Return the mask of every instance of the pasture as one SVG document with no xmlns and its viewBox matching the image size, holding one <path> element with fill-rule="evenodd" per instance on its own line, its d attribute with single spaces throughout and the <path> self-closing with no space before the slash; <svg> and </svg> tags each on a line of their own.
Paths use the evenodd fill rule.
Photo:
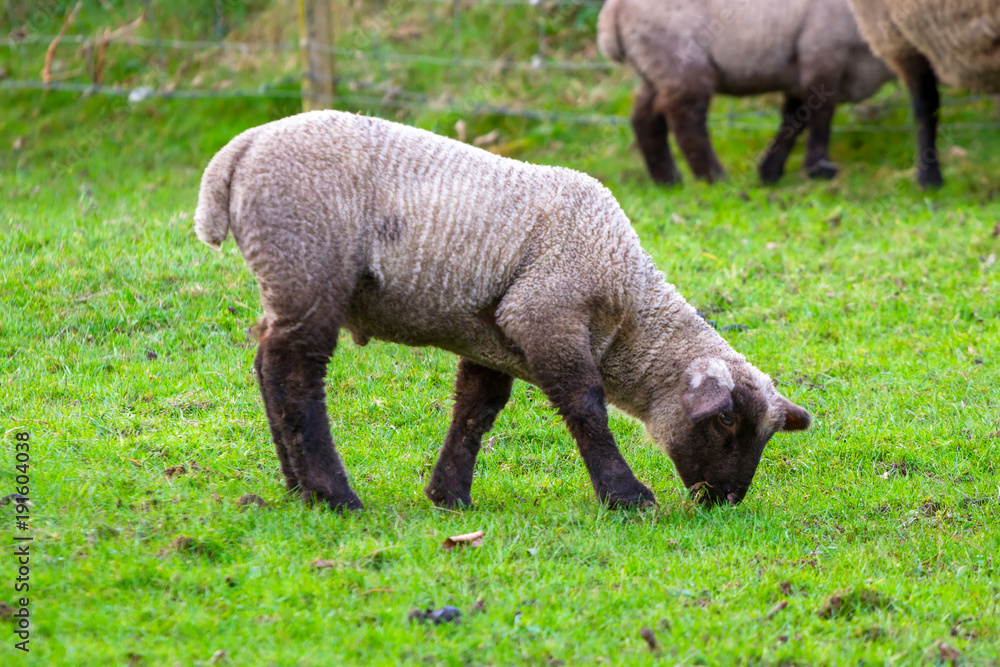
<svg viewBox="0 0 1000 667">
<path fill-rule="evenodd" d="M 598 506 L 573 441 L 540 391 L 519 382 L 478 460 L 471 512 L 437 510 L 421 493 L 448 425 L 456 358 L 440 351 L 341 339 L 327 379 L 333 434 L 366 511 L 340 516 L 286 495 L 253 374 L 254 341 L 248 330 L 260 314 L 256 286 L 230 239 L 218 255 L 196 241 L 191 224 L 201 171 L 215 151 L 243 129 L 299 111 L 298 100 L 143 100 L 56 93 L 2 91 L 0 123 L 0 413 L 3 419 L 2 496 L 15 488 L 14 434 L 31 433 L 32 630 L 30 655 L 14 651 L 15 635 L 3 630 L 3 664 L 427 664 L 482 665 L 527 664 L 996 664 L 1000 653 L 1000 525 L 1000 131 L 971 125 L 997 119 L 989 100 L 961 106 L 942 142 L 946 186 L 923 192 L 913 182 L 911 133 L 834 131 L 831 153 L 843 170 L 833 182 L 809 182 L 799 171 L 801 147 L 779 186 L 762 188 L 747 169 L 770 135 L 721 125 L 711 131 L 730 179 L 713 187 L 692 181 L 666 191 L 648 181 L 628 128 L 469 116 L 470 137 L 498 131 L 498 146 L 518 159 L 580 168 L 612 189 L 654 260 L 686 298 L 724 329 L 725 338 L 814 416 L 812 429 L 771 440 L 746 500 L 734 508 L 703 509 L 690 501 L 668 458 L 653 448 L 639 424 L 614 412 L 611 427 L 635 474 L 658 495 L 658 507 L 615 512 Z M 454 137 L 458 115 L 428 111 L 388 116 Z M 462 622 L 437 626 L 408 621 L 411 608 L 458 606 Z M 482 546 L 443 550 L 442 539 L 477 530 L 486 531 Z M 13 556 L 6 554 L 0 600 L 15 605 Z M 628 109 L 630 83 L 606 90 L 612 112 Z M 8 553 L 13 551 L 14 505 L 0 505 Z M 900 104 L 906 96 L 892 84 L 877 99 Z M 774 99 L 717 103 L 774 109 Z M 906 119 L 905 109 L 882 116 L 887 126 Z M 645 625 L 656 634 L 655 652 L 639 633 Z M 248 493 L 267 503 L 237 504 Z"/>
</svg>

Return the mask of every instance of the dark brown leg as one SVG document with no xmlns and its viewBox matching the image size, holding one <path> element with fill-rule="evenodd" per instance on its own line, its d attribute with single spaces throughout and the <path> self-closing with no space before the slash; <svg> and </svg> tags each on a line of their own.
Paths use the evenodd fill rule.
<svg viewBox="0 0 1000 667">
<path fill-rule="evenodd" d="M 284 447 L 287 464 L 304 499 L 308 500 L 319 499 L 334 509 L 361 509 L 363 505 L 349 485 L 347 473 L 333 445 L 327 414 L 324 379 L 328 362 L 336 344 L 338 326 L 316 326 L 308 321 L 293 327 L 270 326 L 259 341 L 260 371 L 262 390 L 273 435 L 279 435 Z M 293 479 L 287 478 L 288 485 L 292 485 Z M 281 462 L 284 471 L 286 461 Z"/>
<path fill-rule="evenodd" d="M 668 128 L 665 115 L 657 110 L 654 105 L 657 91 L 649 84 L 644 83 L 636 96 L 631 117 L 631 123 L 639 147 L 651 178 L 657 183 L 670 186 L 680 183 L 682 179 L 673 158 L 668 139 Z"/>
<path fill-rule="evenodd" d="M 711 98 L 711 94 L 696 94 L 688 93 L 670 101 L 667 117 L 675 138 L 691 169 L 697 178 L 711 182 L 721 179 L 725 174 L 725 170 L 719 162 L 709 136 L 707 126 L 707 116 Z"/>
<path fill-rule="evenodd" d="M 285 478 L 287 489 L 291 491 L 295 490 L 299 484 L 297 476 L 292 466 L 280 431 L 278 414 L 275 409 L 274 401 L 268 396 L 267 387 L 263 379 L 262 369 L 263 359 L 263 347 L 259 346 L 255 359 L 255 373 L 261 393 L 271 435 L 282 472 Z"/>
<path fill-rule="evenodd" d="M 524 346 L 529 368 L 542 389 L 553 403 L 576 441 L 598 499 L 610 507 L 632 507 L 655 503 L 655 495 L 637 479 L 618 449 L 609 427 L 602 380 L 590 352 L 588 339 L 581 339 L 578 345 L 571 347 L 564 342 L 558 344 L 551 338 L 540 337 L 529 346 Z"/>
<path fill-rule="evenodd" d="M 807 143 L 805 162 L 805 169 L 808 176 L 814 179 L 822 178 L 827 179 L 833 178 L 837 173 L 837 168 L 829 158 L 829 147 L 833 118 L 836 108 L 837 100 L 834 86 L 825 79 L 817 79 L 809 88 L 803 107 L 809 111 L 808 118 L 809 135 Z"/>
<path fill-rule="evenodd" d="M 924 56 L 918 55 L 898 64 L 910 94 L 911 102 L 918 130 L 917 178 L 923 188 L 935 188 L 943 185 L 943 178 L 941 173 L 936 144 L 937 127 L 939 117 L 940 99 L 936 76 L 929 62 Z"/>
<path fill-rule="evenodd" d="M 475 463 L 483 435 L 491 429 L 495 419 L 509 399 L 513 378 L 505 373 L 481 366 L 463 358 L 459 363 L 456 381 L 455 398 L 451 426 L 425 492 L 435 505 L 444 507 L 471 506 L 471 489 Z"/>
<path fill-rule="evenodd" d="M 759 174 L 762 182 L 766 184 L 776 183 L 783 175 L 788 157 L 793 149 L 797 139 L 805 127 L 806 121 L 805 107 L 802 100 L 796 97 L 786 96 L 782 111 L 782 120 L 778 131 L 767 148 L 759 167 Z"/>
</svg>

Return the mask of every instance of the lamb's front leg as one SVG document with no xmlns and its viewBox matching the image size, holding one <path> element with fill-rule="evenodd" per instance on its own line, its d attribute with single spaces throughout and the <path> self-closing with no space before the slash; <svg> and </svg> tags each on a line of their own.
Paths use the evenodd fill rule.
<svg viewBox="0 0 1000 667">
<path fill-rule="evenodd" d="M 528 338 L 522 343 L 530 371 L 542 389 L 553 403 L 576 441 L 598 499 L 610 507 L 628 507 L 643 506 L 655 503 L 655 495 L 636 478 L 618 449 L 609 426 L 602 379 L 590 350 L 589 337 L 584 331 L 575 339 L 564 335 L 552 336 L 546 331 L 538 331 L 539 335 Z"/>
<path fill-rule="evenodd" d="M 762 182 L 766 184 L 774 184 L 781 178 L 784 173 L 786 161 L 794 146 L 799 135 L 805 127 L 805 121 L 802 117 L 804 106 L 802 100 L 793 96 L 786 96 L 782 111 L 782 118 L 779 130 L 769 145 L 759 166 L 759 174 Z"/>
<path fill-rule="evenodd" d="M 459 362 L 456 380 L 455 401 L 451 426 L 425 492 L 435 505 L 444 507 L 471 506 L 471 488 L 475 463 L 483 435 L 491 429 L 497 415 L 506 404 L 510 396 L 513 378 L 505 373 L 482 366 L 463 358 Z"/>
<path fill-rule="evenodd" d="M 336 344 L 337 326 L 310 326 L 303 322 L 299 327 L 283 332 L 280 327 L 269 327 L 259 342 L 258 371 L 268 419 L 288 486 L 297 485 L 304 499 L 311 500 L 315 498 L 325 502 L 333 509 L 362 509 L 363 505 L 350 486 L 346 470 L 333 444 L 327 415 L 324 378 L 327 364 Z"/>
</svg>

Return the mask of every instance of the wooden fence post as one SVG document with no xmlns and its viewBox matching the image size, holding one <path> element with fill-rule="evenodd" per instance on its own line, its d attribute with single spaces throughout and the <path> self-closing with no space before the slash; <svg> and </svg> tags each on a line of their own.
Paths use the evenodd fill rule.
<svg viewBox="0 0 1000 667">
<path fill-rule="evenodd" d="M 304 111 L 334 107 L 335 98 L 334 74 L 335 70 L 333 4 L 333 0 L 298 0 L 299 29 L 303 68 L 302 97 Z"/>
</svg>

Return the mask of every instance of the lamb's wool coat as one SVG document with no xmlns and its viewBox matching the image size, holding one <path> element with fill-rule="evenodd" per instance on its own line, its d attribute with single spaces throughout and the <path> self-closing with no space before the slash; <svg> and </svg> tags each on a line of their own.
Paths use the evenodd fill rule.
<svg viewBox="0 0 1000 667">
<path fill-rule="evenodd" d="M 346 327 L 362 345 L 370 337 L 412 345 L 431 345 L 451 351 L 479 366 L 538 384 L 552 396 L 561 394 L 570 380 L 598 383 L 587 390 L 603 391 L 610 402 L 644 421 L 652 434 L 677 460 L 699 453 L 683 451 L 693 425 L 684 410 L 713 387 L 746 396 L 747 426 L 753 430 L 748 452 L 757 454 L 748 472 L 746 461 L 705 461 L 691 464 L 691 484 L 717 474 L 739 477 L 742 497 L 767 438 L 793 421 L 803 428 L 809 416 L 776 393 L 770 380 L 731 348 L 663 278 L 641 246 L 631 224 L 609 191 L 594 179 L 570 169 L 524 164 L 415 128 L 342 112 L 316 111 L 270 123 L 241 133 L 215 156 L 205 171 L 194 220 L 197 236 L 217 248 L 230 231 L 261 288 L 267 341 L 283 340 L 285 347 L 311 345 L 314 330 L 330 342 L 313 356 L 329 358 L 338 327 Z M 280 421 L 287 388 L 278 380 L 269 391 L 262 376 L 262 389 L 280 456 L 284 439 L 291 453 L 298 441 Z M 287 366 L 258 354 L 258 375 Z M 282 462 L 291 483 L 296 462 Z M 284 371 L 293 386 L 302 372 Z M 305 408 L 297 423 L 312 423 Z M 268 355 L 286 354 L 271 344 Z M 600 377 L 588 375 L 593 364 Z"/>
<path fill-rule="evenodd" d="M 918 53 L 928 57 L 937 76 L 946 84 L 974 91 L 993 93 L 1000 92 L 1000 3 L 995 0 L 850 0 L 864 35 L 875 52 L 897 68 Z"/>
</svg>

